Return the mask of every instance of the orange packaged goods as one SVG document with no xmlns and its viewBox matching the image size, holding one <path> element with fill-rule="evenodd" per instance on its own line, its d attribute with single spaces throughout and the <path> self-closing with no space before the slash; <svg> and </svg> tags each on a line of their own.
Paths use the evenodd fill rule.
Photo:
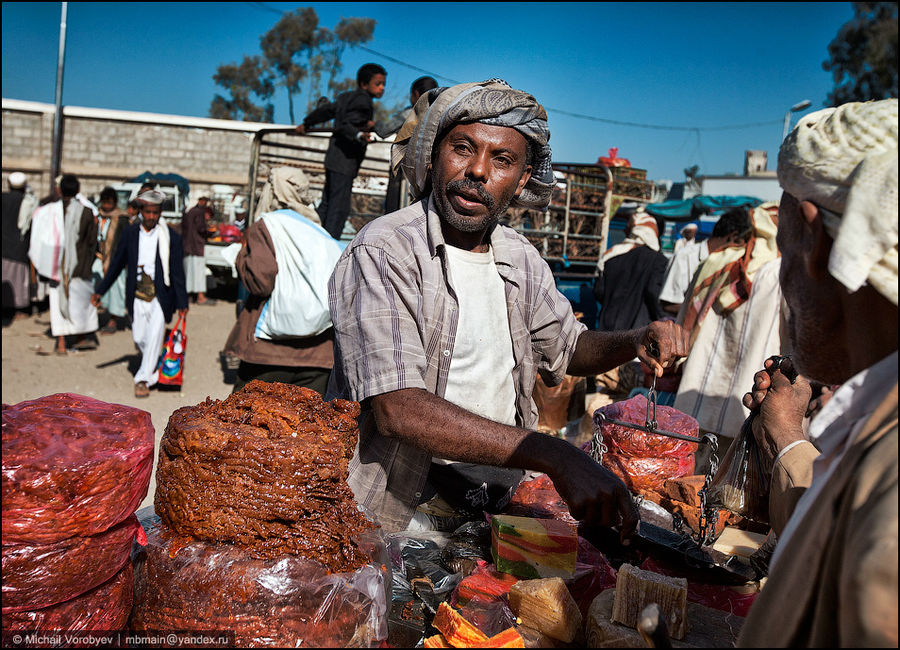
<svg viewBox="0 0 900 650">
<path fill-rule="evenodd" d="M 445 647 L 468 648 L 524 648 L 524 640 L 515 628 L 509 628 L 493 636 L 489 637 L 471 623 L 444 601 L 439 606 L 432 625 L 442 634 L 425 639 L 425 647 L 440 648 Z"/>
<path fill-rule="evenodd" d="M 2 544 L 50 544 L 74 537 L 101 533 L 131 516 L 147 493 L 152 466 L 155 431 L 148 412 L 69 393 L 61 393 L 2 407 Z"/>
<path fill-rule="evenodd" d="M 603 465 L 618 475 L 631 490 L 650 489 L 661 492 L 666 480 L 692 474 L 694 467 L 694 454 L 698 447 L 697 443 L 630 428 L 606 421 L 600 416 L 601 412 L 607 419 L 643 425 L 647 418 L 647 400 L 642 394 L 629 399 L 602 407 L 594 413 L 594 433 L 599 432 L 608 449 L 603 458 Z M 669 406 L 656 406 L 657 429 L 697 437 L 699 430 L 698 421 Z"/>
</svg>

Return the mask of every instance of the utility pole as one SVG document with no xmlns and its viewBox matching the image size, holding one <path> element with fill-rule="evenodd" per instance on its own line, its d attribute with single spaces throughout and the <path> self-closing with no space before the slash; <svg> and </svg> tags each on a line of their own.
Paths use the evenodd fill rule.
<svg viewBox="0 0 900 650">
<path fill-rule="evenodd" d="M 67 7 L 68 2 L 62 2 L 60 28 L 55 99 L 55 109 L 53 131 L 52 154 L 50 172 L 50 193 L 54 193 L 56 180 L 59 174 L 62 144 L 62 132 L 63 126 L 62 103 L 63 74 L 65 54 Z"/>
</svg>

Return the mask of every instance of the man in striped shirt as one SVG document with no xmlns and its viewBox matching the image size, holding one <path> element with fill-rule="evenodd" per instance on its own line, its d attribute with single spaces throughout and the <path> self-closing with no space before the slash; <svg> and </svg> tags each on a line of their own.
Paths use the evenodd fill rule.
<svg viewBox="0 0 900 650">
<path fill-rule="evenodd" d="M 550 269 L 527 239 L 497 222 L 509 205 L 546 209 L 553 183 L 545 111 L 530 95 L 493 80 L 430 90 L 398 133 L 393 154 L 394 165 L 402 167 L 418 203 L 375 220 L 362 229 L 341 257 L 329 284 L 331 316 L 335 326 L 335 365 L 327 395 L 357 400 L 363 405 L 359 444 L 350 466 L 350 484 L 361 504 L 373 510 L 386 530 L 404 530 L 413 522 L 417 508 L 435 494 L 455 506 L 477 512 L 501 509 L 527 469 L 547 473 L 575 517 L 594 525 L 619 526 L 623 540 L 633 533 L 640 518 L 623 483 L 584 452 L 564 440 L 535 432 L 538 415 L 532 392 L 537 373 L 550 385 L 558 384 L 566 374 L 587 375 L 611 369 L 638 355 L 658 372 L 688 351 L 682 329 L 670 320 L 627 332 L 590 332 L 574 318 L 570 303 L 558 292 Z M 647 352 L 653 342 L 660 348 L 658 359 Z"/>
</svg>

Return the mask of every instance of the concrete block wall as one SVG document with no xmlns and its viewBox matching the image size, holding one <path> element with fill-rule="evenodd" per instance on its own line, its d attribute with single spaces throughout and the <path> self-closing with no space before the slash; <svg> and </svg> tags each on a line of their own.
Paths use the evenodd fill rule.
<svg viewBox="0 0 900 650">
<path fill-rule="evenodd" d="M 238 191 L 247 191 L 252 138 L 259 129 L 290 126 L 75 107 L 63 107 L 63 144 L 59 171 L 78 175 L 84 195 L 98 195 L 104 186 L 125 181 L 146 172 L 179 174 L 189 180 L 192 198 L 210 192 L 213 184 L 231 185 Z M 14 171 L 24 172 L 38 197 L 49 194 L 53 122 L 55 107 L 50 104 L 2 99 L 2 186 L 5 191 L 8 174 Z M 386 174 L 390 142 L 381 142 L 371 146 L 363 169 L 376 169 Z M 307 135 L 308 144 L 325 152 L 328 137 L 328 133 Z"/>
</svg>

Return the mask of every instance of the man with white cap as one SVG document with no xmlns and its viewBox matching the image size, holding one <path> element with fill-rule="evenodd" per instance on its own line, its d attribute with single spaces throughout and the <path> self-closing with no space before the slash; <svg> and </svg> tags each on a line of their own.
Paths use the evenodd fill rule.
<svg viewBox="0 0 900 650">
<path fill-rule="evenodd" d="M 694 242 L 696 234 L 698 230 L 698 224 L 691 222 L 683 226 L 680 230 L 681 237 L 675 242 L 673 249 L 673 254 L 676 254 L 685 246 Z"/>
<path fill-rule="evenodd" d="M 392 149 L 393 167 L 402 169 L 418 202 L 368 223 L 343 252 L 329 283 L 331 316 L 335 330 L 335 362 L 327 394 L 362 402 L 359 445 L 349 465 L 349 481 L 358 501 L 375 512 L 386 531 L 442 525 L 428 514 L 429 503 L 444 501 L 461 510 L 480 513 L 502 509 L 527 469 L 547 473 L 575 517 L 589 526 L 620 525 L 620 537 L 628 539 L 640 520 L 625 484 L 581 449 L 561 439 L 536 432 L 538 414 L 532 393 L 538 372 L 549 386 L 559 384 L 566 374 L 583 375 L 603 372 L 638 355 L 661 374 L 663 366 L 686 354 L 686 338 L 671 320 L 626 332 L 594 332 L 575 320 L 569 301 L 557 290 L 551 270 L 528 240 L 498 221 L 509 205 L 546 209 L 554 185 L 546 112 L 534 97 L 497 79 L 426 91 L 399 132 Z M 649 353 L 658 344 L 658 359 Z"/>
<path fill-rule="evenodd" d="M 737 645 L 748 647 L 898 647 L 898 394 L 898 311 L 897 266 L 898 99 L 848 104 L 806 115 L 781 146 L 777 173 L 784 192 L 780 207 L 777 240 L 782 256 L 780 283 L 789 310 L 788 327 L 793 349 L 793 367 L 802 374 L 792 384 L 781 370 L 760 371 L 743 403 L 749 408 L 761 408 L 753 431 L 773 470 L 769 504 L 772 526 L 779 538 L 767 582 L 744 623 Z M 808 440 L 801 425 L 811 393 L 807 378 L 840 386 L 809 426 Z"/>
<path fill-rule="evenodd" d="M 4 319 L 25 317 L 30 304 L 30 268 L 28 254 L 31 214 L 36 206 L 34 195 L 26 192 L 26 176 L 21 172 L 12 172 L 8 178 L 9 192 L 2 192 L 2 304 Z"/>
<path fill-rule="evenodd" d="M 157 365 L 163 341 L 166 323 L 170 321 L 176 308 L 182 316 L 189 310 L 185 282 L 182 240 L 180 235 L 170 229 L 161 216 L 161 205 L 166 196 L 157 190 L 147 190 L 137 197 L 141 204 L 141 221 L 127 228 L 104 277 L 95 290 L 92 302 L 99 306 L 101 296 L 107 292 L 121 272 L 127 268 L 126 285 L 126 305 L 131 316 L 133 337 L 142 354 L 141 364 L 134 378 L 136 397 L 148 397 L 149 389 L 158 382 Z"/>
</svg>

